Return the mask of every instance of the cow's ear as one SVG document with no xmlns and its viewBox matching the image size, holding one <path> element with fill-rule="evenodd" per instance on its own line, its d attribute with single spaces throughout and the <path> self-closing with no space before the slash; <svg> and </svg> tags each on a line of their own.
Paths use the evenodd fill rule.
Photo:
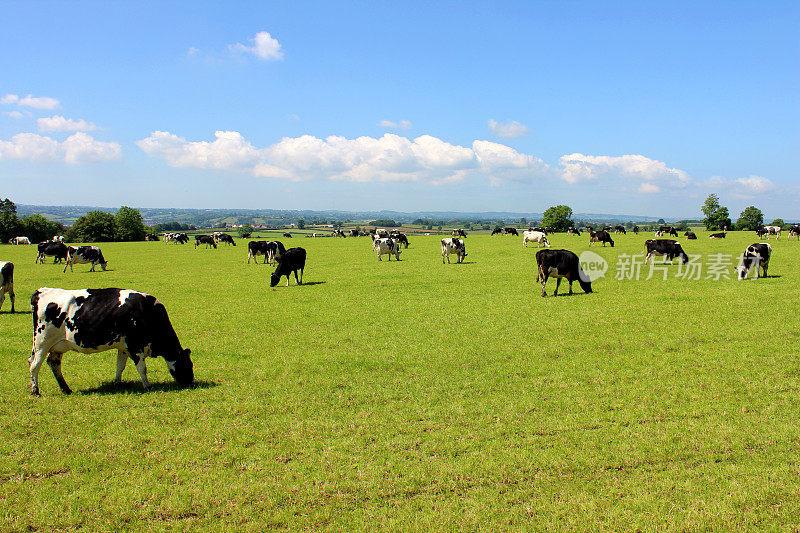
<svg viewBox="0 0 800 533">
<path fill-rule="evenodd" d="M 189 349 L 185 349 L 184 351 L 184 355 L 187 357 L 189 357 L 191 353 L 191 350 Z"/>
</svg>

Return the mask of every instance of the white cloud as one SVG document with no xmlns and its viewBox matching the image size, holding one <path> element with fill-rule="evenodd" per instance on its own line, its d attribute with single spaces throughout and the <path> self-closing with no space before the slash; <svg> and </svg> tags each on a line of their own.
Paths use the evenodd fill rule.
<svg viewBox="0 0 800 533">
<path fill-rule="evenodd" d="M 161 131 L 155 131 L 146 139 L 135 142 L 147 155 L 163 159 L 171 166 L 201 168 L 223 170 L 240 170 L 252 167 L 259 162 L 260 153 L 241 136 L 238 132 L 220 131 L 215 132 L 216 140 L 212 142 L 189 142 L 185 139 L 170 133 Z"/>
<path fill-rule="evenodd" d="M 283 58 L 283 54 L 280 43 L 269 34 L 269 32 L 263 31 L 256 33 L 255 37 L 249 40 L 254 44 L 251 46 L 247 46 L 240 43 L 236 43 L 228 46 L 229 51 L 233 53 L 248 53 L 253 55 L 262 60 L 279 60 Z"/>
<path fill-rule="evenodd" d="M 757 194 L 767 192 L 775 188 L 774 182 L 761 176 L 751 175 L 750 176 L 739 178 L 735 180 L 737 184 L 750 193 Z"/>
<path fill-rule="evenodd" d="M 64 161 L 71 164 L 102 161 L 114 159 L 119 159 L 121 156 L 121 148 L 119 144 L 114 142 L 103 142 L 95 140 L 88 134 L 81 132 L 77 132 L 69 137 L 62 143 L 62 147 L 64 154 Z"/>
<path fill-rule="evenodd" d="M 46 109 L 51 110 L 59 107 L 60 104 L 58 100 L 50 97 L 34 97 L 30 94 L 21 98 L 17 95 L 13 94 L 7 94 L 0 100 L 0 104 L 12 104 L 29 107 L 37 109 Z"/>
<path fill-rule="evenodd" d="M 15 118 L 22 118 L 25 116 L 22 112 L 15 110 L 12 111 L 4 112 L 4 114 L 10 117 Z"/>
<path fill-rule="evenodd" d="M 192 46 L 188 49 L 187 54 L 187 56 L 192 57 L 196 56 L 200 53 L 200 49 L 196 47 Z"/>
<path fill-rule="evenodd" d="M 407 120 L 402 120 L 398 123 L 388 120 L 384 120 L 379 121 L 378 125 L 383 128 L 392 129 L 409 129 L 412 127 L 412 123 Z"/>
<path fill-rule="evenodd" d="M 514 120 L 510 120 L 504 123 L 499 122 L 493 119 L 489 119 L 487 123 L 490 131 L 495 135 L 504 138 L 515 138 L 525 136 L 528 132 L 528 127 L 520 122 Z"/>
<path fill-rule="evenodd" d="M 429 135 L 423 135 L 412 139 L 388 133 L 378 138 L 364 136 L 352 139 L 339 136 L 320 138 L 309 135 L 286 137 L 266 148 L 256 149 L 237 132 L 216 132 L 217 140 L 211 143 L 203 141 L 191 142 L 167 132 L 154 132 L 150 137 L 138 141 L 137 145 L 150 156 L 163 159 L 171 166 L 237 171 L 260 177 L 288 179 L 293 181 L 323 179 L 363 182 L 378 181 L 416 181 L 439 185 L 461 181 L 471 175 L 484 176 L 496 184 L 503 179 L 529 180 L 543 175 L 549 169 L 540 159 L 517 152 L 510 147 L 486 141 L 475 141 L 472 147 L 457 146 Z"/>
<path fill-rule="evenodd" d="M 61 143 L 48 137 L 30 133 L 20 133 L 12 137 L 12 141 L 0 141 L 0 160 L 9 160 L 13 159 L 35 161 L 54 161 L 59 159 L 71 164 L 117 159 L 121 156 L 121 148 L 118 143 L 97 141 L 87 134 L 82 132 L 77 132 Z"/>
<path fill-rule="evenodd" d="M 43 118 L 38 118 L 37 121 L 38 126 L 41 131 L 92 131 L 98 128 L 97 126 L 82 119 L 76 121 L 59 115 L 54 115 L 54 116 Z"/>
<path fill-rule="evenodd" d="M 644 193 L 652 193 L 660 191 L 663 187 L 682 188 L 689 184 L 690 180 L 689 175 L 682 170 L 668 167 L 665 163 L 639 155 L 607 156 L 594 156 L 575 153 L 563 156 L 559 159 L 561 178 L 570 183 L 575 183 L 603 178 L 608 179 L 620 179 L 626 181 L 641 182 L 638 191 Z"/>
</svg>

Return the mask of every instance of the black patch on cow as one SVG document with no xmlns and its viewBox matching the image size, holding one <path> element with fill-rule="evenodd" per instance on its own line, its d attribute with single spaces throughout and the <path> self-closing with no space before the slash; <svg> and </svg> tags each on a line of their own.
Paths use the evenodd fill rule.
<svg viewBox="0 0 800 533">
<path fill-rule="evenodd" d="M 46 307 L 44 316 L 46 321 L 52 323 L 56 328 L 60 328 L 66 317 L 66 312 L 63 312 L 58 304 L 51 302 Z"/>
</svg>

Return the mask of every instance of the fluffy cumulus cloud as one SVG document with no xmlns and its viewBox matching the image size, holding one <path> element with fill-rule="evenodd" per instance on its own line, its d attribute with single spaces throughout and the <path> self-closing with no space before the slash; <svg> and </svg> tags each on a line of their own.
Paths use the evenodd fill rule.
<svg viewBox="0 0 800 533">
<path fill-rule="evenodd" d="M 30 133 L 20 133 L 12 137 L 10 141 L 0 141 L 0 160 L 54 161 L 59 160 L 72 164 L 119 159 L 121 155 L 121 148 L 118 143 L 97 141 L 86 133 L 77 132 L 61 143 L 48 137 Z"/>
<path fill-rule="evenodd" d="M 59 115 L 53 115 L 55 116 L 39 118 L 37 120 L 38 128 L 42 131 L 54 132 L 59 131 L 92 131 L 98 128 L 97 126 L 82 119 L 76 120 L 69 119 Z"/>
<path fill-rule="evenodd" d="M 15 94 L 7 94 L 0 100 L 0 104 L 7 104 L 28 107 L 36 109 L 52 110 L 58 108 L 60 104 L 58 100 L 50 97 L 34 97 L 30 94 L 24 97 L 21 97 Z"/>
<path fill-rule="evenodd" d="M 228 46 L 229 51 L 236 54 L 250 54 L 262 60 L 280 60 L 284 57 L 281 48 L 281 44 L 266 31 L 257 32 L 254 38 L 250 39 L 251 47 L 240 43 L 236 43 Z"/>
<path fill-rule="evenodd" d="M 671 188 L 682 188 L 689 184 L 690 179 L 687 173 L 679 169 L 669 167 L 663 162 L 640 155 L 606 156 L 596 156 L 574 153 L 562 156 L 559 160 L 561 178 L 570 183 L 576 183 L 593 180 L 603 179 L 620 179 L 624 182 L 638 182 L 638 191 L 642 193 L 655 193 L 666 187 Z"/>
<path fill-rule="evenodd" d="M 255 176 L 295 180 L 329 179 L 360 182 L 381 181 L 417 181 L 437 185 L 461 181 L 471 175 L 481 175 L 493 180 L 502 179 L 531 180 L 542 176 L 548 168 L 540 159 L 517 152 L 510 147 L 486 141 L 475 141 L 471 147 L 458 146 L 429 135 L 423 135 L 412 139 L 388 133 L 378 138 L 364 136 L 351 139 L 339 136 L 320 138 L 313 136 L 287 137 L 268 147 L 256 149 L 237 132 L 216 132 L 217 141 L 189 141 L 168 132 L 156 132 L 136 144 L 150 156 L 160 158 L 174 166 L 245 172 Z"/>
<path fill-rule="evenodd" d="M 488 119 L 488 127 L 492 134 L 502 138 L 515 138 L 525 136 L 528 132 L 528 127 L 520 122 L 513 120 L 508 121 L 504 123 L 492 119 Z"/>
<path fill-rule="evenodd" d="M 379 121 L 378 125 L 383 128 L 392 129 L 410 129 L 412 126 L 411 122 L 407 120 L 402 120 L 398 122 L 394 122 L 389 120 L 383 120 Z"/>
<path fill-rule="evenodd" d="M 735 180 L 736 184 L 742 189 L 750 193 L 757 194 L 772 191 L 775 187 L 774 183 L 770 180 L 760 176 L 753 175 L 745 177 L 739 178 Z"/>
</svg>

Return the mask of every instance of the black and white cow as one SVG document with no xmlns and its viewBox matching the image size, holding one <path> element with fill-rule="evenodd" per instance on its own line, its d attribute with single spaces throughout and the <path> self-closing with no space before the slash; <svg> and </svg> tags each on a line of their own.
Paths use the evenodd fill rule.
<svg viewBox="0 0 800 533">
<path fill-rule="evenodd" d="M 597 242 L 602 242 L 602 246 L 605 247 L 606 242 L 607 243 L 611 244 L 611 247 L 614 247 L 614 242 L 611 238 L 609 234 L 606 230 L 601 230 L 597 231 L 590 231 L 590 246 Z"/>
<path fill-rule="evenodd" d="M 283 233 L 283 237 L 288 238 L 292 238 L 292 237 L 291 233 L 285 232 Z"/>
<path fill-rule="evenodd" d="M 678 237 L 678 234 L 676 228 L 671 226 L 660 226 L 660 227 L 657 234 L 662 235 L 666 234 L 670 236 Z"/>
<path fill-rule="evenodd" d="M 800 225 L 792 225 L 789 230 L 789 232 L 787 236 L 787 242 L 793 236 L 796 240 L 800 240 Z"/>
<path fill-rule="evenodd" d="M 223 232 L 216 237 L 216 241 L 219 243 L 223 243 L 230 244 L 234 246 L 236 246 L 236 244 L 232 236 Z"/>
<path fill-rule="evenodd" d="M 519 234 L 516 228 L 510 227 L 505 227 L 502 232 L 506 235 L 511 235 L 518 236 Z"/>
<path fill-rule="evenodd" d="M 94 353 L 117 349 L 116 383 L 121 382 L 121 376 L 128 358 L 133 359 L 146 391 L 150 386 L 146 374 L 145 358 L 164 356 L 170 373 L 179 384 L 190 385 L 195 381 L 189 349 L 183 349 L 171 324 L 163 304 L 153 296 L 136 291 L 116 288 L 69 290 L 54 288 L 40 288 L 31 297 L 33 320 L 33 346 L 30 360 L 30 372 L 31 394 L 39 396 L 38 374 L 42 364 L 46 359 L 62 391 L 67 394 L 72 393 L 61 372 L 61 359 L 64 352 Z"/>
<path fill-rule="evenodd" d="M 721 239 L 726 237 L 726 232 L 724 231 L 722 232 L 716 233 L 709 235 L 709 238 L 714 239 Z"/>
<path fill-rule="evenodd" d="M 690 231 L 686 231 L 684 234 L 684 236 L 686 236 L 688 240 L 696 240 L 697 238 L 696 234 L 695 233 Z"/>
<path fill-rule="evenodd" d="M 493 236 L 497 234 L 503 234 L 504 232 L 503 228 L 497 227 L 495 228 L 494 228 L 491 234 L 491 236 Z"/>
<path fill-rule="evenodd" d="M 9 244 L 16 245 L 30 245 L 31 243 L 28 237 L 24 236 L 18 236 L 8 240 Z"/>
<path fill-rule="evenodd" d="M 44 264 L 46 256 L 54 256 L 54 264 L 67 259 L 68 248 L 65 244 L 58 242 L 45 241 L 38 244 L 38 254 L 35 263 L 40 263 Z"/>
<path fill-rule="evenodd" d="M 15 296 L 13 284 L 13 276 L 14 266 L 12 262 L 8 262 L 0 261 L 0 309 L 2 309 L 2 305 L 5 299 L 5 295 L 8 294 L 11 301 L 11 313 L 15 313 Z"/>
<path fill-rule="evenodd" d="M 95 267 L 99 264 L 104 272 L 108 262 L 104 259 L 103 255 L 99 247 L 93 246 L 81 246 L 77 247 L 69 246 L 67 252 L 67 256 L 63 272 L 65 272 L 68 266 L 73 273 L 73 264 L 92 264 L 90 271 L 95 271 Z"/>
<path fill-rule="evenodd" d="M 557 250 L 541 250 L 537 251 L 536 256 L 538 271 L 536 282 L 541 281 L 542 292 L 540 296 L 545 297 L 546 293 L 545 288 L 547 280 L 551 276 L 555 277 L 557 280 L 553 296 L 556 296 L 562 278 L 566 278 L 569 283 L 569 295 L 573 294 L 572 285 L 574 281 L 578 281 L 585 293 L 592 293 L 591 283 L 581 269 L 578 256 L 574 253 L 568 250 L 559 249 Z"/>
<path fill-rule="evenodd" d="M 373 242 L 373 249 L 377 254 L 379 261 L 381 261 L 381 255 L 389 255 L 389 261 L 391 261 L 391 256 L 395 255 L 397 261 L 400 260 L 401 247 L 399 242 L 391 238 L 376 238 Z"/>
<path fill-rule="evenodd" d="M 653 261 L 656 255 L 664 256 L 664 264 L 668 259 L 671 263 L 677 256 L 685 264 L 689 262 L 689 258 L 677 241 L 670 239 L 650 239 L 645 241 L 645 247 L 644 252 L 646 255 L 644 262 L 645 264 L 649 260 Z"/>
<path fill-rule="evenodd" d="M 466 230 L 459 228 L 452 230 L 452 237 L 461 237 L 465 238 L 467 235 Z"/>
<path fill-rule="evenodd" d="M 780 236 L 782 230 L 781 226 L 764 226 L 764 229 L 767 230 L 769 236 L 770 235 L 775 235 L 776 239 L 777 240 Z M 768 235 L 767 237 L 768 240 Z"/>
<path fill-rule="evenodd" d="M 772 249 L 770 243 L 755 243 L 747 247 L 741 259 L 740 264 L 736 268 L 738 275 L 738 280 L 745 280 L 751 269 L 755 268 L 755 279 L 759 279 L 759 266 L 763 271 L 763 277 L 767 277 L 767 271 Z"/>
<path fill-rule="evenodd" d="M 407 238 L 406 234 L 394 231 L 390 234 L 390 238 L 397 241 L 404 246 L 405 249 L 407 249 L 409 245 L 409 242 Z"/>
<path fill-rule="evenodd" d="M 450 261 L 449 257 L 451 253 L 457 255 L 457 263 L 462 263 L 466 255 L 466 250 L 465 243 L 462 239 L 454 238 L 445 238 L 441 240 L 442 259 L 443 265 L 445 261 L 445 257 L 447 258 L 447 262 L 449 265 Z"/>
<path fill-rule="evenodd" d="M 638 225 L 635 225 L 632 230 L 632 232 L 636 235 L 638 235 L 639 231 L 639 229 Z"/>
<path fill-rule="evenodd" d="M 627 234 L 625 226 L 621 225 L 618 225 L 614 227 L 614 232 L 616 233 Z"/>
<path fill-rule="evenodd" d="M 207 235 L 195 235 L 195 248 L 202 244 L 206 244 L 206 248 L 212 247 L 215 249 L 217 248 L 217 244 L 215 239 L 211 236 Z"/>
<path fill-rule="evenodd" d="M 153 233 L 149 233 L 145 235 L 145 241 L 150 242 L 160 241 L 159 240 L 159 238 L 157 234 Z"/>
<path fill-rule="evenodd" d="M 299 247 L 287 249 L 283 254 L 275 257 L 278 264 L 276 269 L 271 276 L 270 286 L 274 287 L 280 282 L 280 278 L 285 275 L 287 278 L 287 287 L 289 286 L 290 278 L 290 274 L 294 273 L 297 285 L 302 284 L 302 280 L 306 259 L 306 250 Z M 298 279 L 298 269 L 300 274 Z"/>
<path fill-rule="evenodd" d="M 349 231 L 349 235 L 352 237 L 357 237 L 360 235 L 360 231 L 357 229 L 350 229 Z"/>
<path fill-rule="evenodd" d="M 769 234 L 768 230 L 763 226 L 759 226 L 761 227 L 756 228 L 755 232 L 757 237 L 764 237 Z"/>
<path fill-rule="evenodd" d="M 547 247 L 550 247 L 550 244 L 548 240 L 545 232 L 538 230 L 528 230 L 523 232 L 523 247 L 527 247 L 527 242 L 537 242 L 537 249 L 542 244 Z"/>
<path fill-rule="evenodd" d="M 567 231 L 568 236 L 569 235 L 574 235 L 579 236 L 582 234 L 581 233 L 578 229 L 574 227 L 570 227 Z"/>
<path fill-rule="evenodd" d="M 248 244 L 248 254 L 247 261 L 249 265 L 251 259 L 255 260 L 256 264 L 257 264 L 256 256 L 260 255 L 264 255 L 264 263 L 267 263 L 268 249 L 267 244 L 269 243 L 266 241 L 250 241 Z"/>
</svg>

